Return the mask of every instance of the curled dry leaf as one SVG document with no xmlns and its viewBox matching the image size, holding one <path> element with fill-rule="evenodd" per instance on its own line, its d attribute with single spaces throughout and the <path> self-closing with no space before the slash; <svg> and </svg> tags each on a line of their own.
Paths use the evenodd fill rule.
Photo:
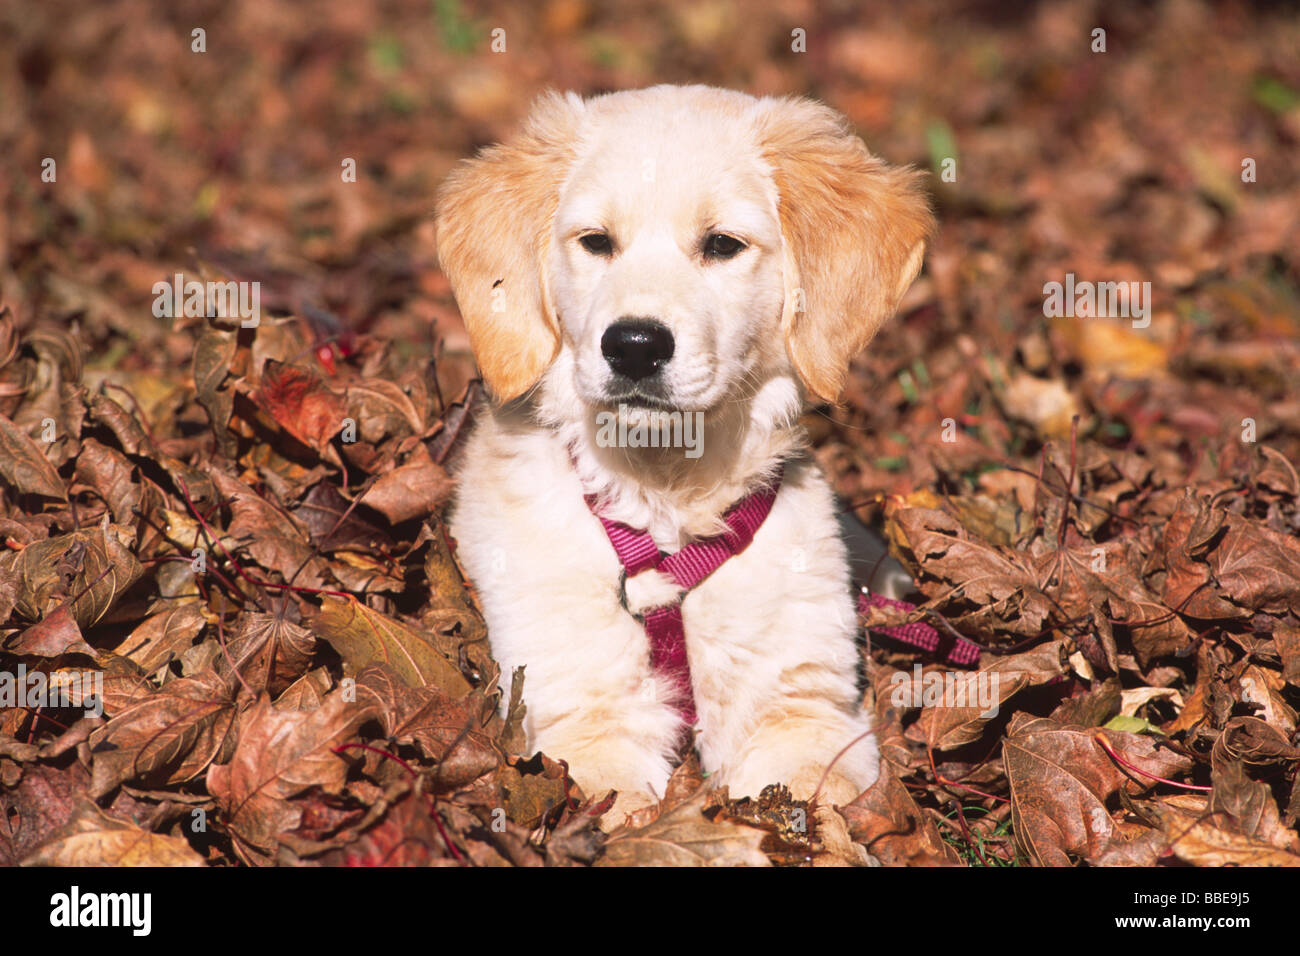
<svg viewBox="0 0 1300 956">
<path fill-rule="evenodd" d="M 1285 682 L 1293 687 L 1300 687 L 1300 627 L 1284 625 L 1277 625 L 1273 633 L 1274 640 L 1283 666 L 1282 676 Z"/>
<path fill-rule="evenodd" d="M 1148 773 L 1167 778 L 1190 769 L 1192 761 L 1173 753 L 1144 736 L 1112 731 L 1088 730 L 1018 713 L 1003 744 L 1003 760 L 1010 788 L 1014 830 L 1020 847 L 1037 865 L 1068 865 L 1071 854 L 1091 859 L 1101 855 L 1115 835 L 1115 827 L 1104 801 L 1120 787 L 1147 790 L 1154 782 L 1141 774 L 1131 774 L 1113 762 L 1094 736 L 1103 733 L 1110 746 L 1127 762 Z"/>
<path fill-rule="evenodd" d="M 876 783 L 851 803 L 838 809 L 848 823 L 851 837 L 863 846 L 886 866 L 955 865 L 960 862 L 952 848 L 943 841 L 934 823 L 918 806 L 890 767 L 882 766 L 881 774 Z"/>
<path fill-rule="evenodd" d="M 425 429 L 422 417 L 407 394 L 396 384 L 383 379 L 371 378 L 349 386 L 346 395 L 347 414 L 358 423 L 360 440 L 370 443 L 377 443 L 388 437 L 403 437 L 407 435 L 422 435 Z"/>
<path fill-rule="evenodd" d="M 317 709 L 328 694 L 332 686 L 332 682 L 325 668 L 321 667 L 308 672 L 288 687 L 275 702 L 276 709 L 307 711 Z"/>
<path fill-rule="evenodd" d="M 1290 736 L 1295 732 L 1297 725 L 1297 715 L 1284 696 L 1285 682 L 1280 673 L 1272 668 L 1266 668 L 1252 663 L 1243 668 L 1238 678 L 1242 702 L 1255 708 L 1255 714 L 1261 719 L 1281 733 Z"/>
<path fill-rule="evenodd" d="M 274 709 L 268 696 L 261 696 L 241 720 L 238 741 L 228 763 L 212 764 L 207 773 L 207 785 L 245 855 L 253 862 L 263 862 L 274 852 L 279 834 L 299 827 L 303 809 L 291 802 L 292 798 L 314 786 L 332 794 L 341 791 L 349 763 L 333 749 L 347 742 L 363 722 L 375 715 L 368 705 L 347 702 L 341 693 L 333 693 L 316 709 L 307 713 Z"/>
<path fill-rule="evenodd" d="M 317 452 L 322 451 L 332 437 L 342 429 L 347 412 L 343 397 L 329 389 L 319 375 L 309 370 L 268 359 L 262 367 L 259 402 L 288 433 Z"/>
<path fill-rule="evenodd" d="M 137 701 L 153 693 L 156 689 L 136 663 L 127 658 L 105 651 L 97 654 L 97 665 L 103 676 L 103 707 L 105 714 L 111 717 Z"/>
<path fill-rule="evenodd" d="M 413 628 L 350 599 L 326 597 L 317 616 L 311 622 L 313 629 L 337 651 L 357 671 L 372 663 L 383 663 L 406 685 L 414 688 L 430 686 L 453 698 L 463 697 L 470 692 L 470 685 L 458 669 L 441 654 L 426 637 Z"/>
<path fill-rule="evenodd" d="M 911 674 L 910 688 L 912 704 L 924 706 L 916 727 L 931 748 L 941 751 L 955 749 L 980 739 L 987 725 L 999 715 L 1003 703 L 1024 688 L 1049 683 L 1066 672 L 1062 641 L 1051 641 L 1023 653 L 995 659 L 979 671 L 963 672 L 946 671 L 923 674 L 919 681 Z"/>
<path fill-rule="evenodd" d="M 164 609 L 152 614 L 141 623 L 114 649 L 115 653 L 136 663 L 144 673 L 152 673 L 172 659 L 177 659 L 191 647 L 206 625 L 202 604 L 196 600 L 191 601 L 168 602 Z"/>
<path fill-rule="evenodd" d="M 27 656 L 56 657 L 70 653 L 75 653 L 93 657 L 96 653 L 85 641 L 67 605 L 63 604 L 58 606 L 39 622 L 23 631 L 5 645 L 4 649 L 10 652 Z"/>
<path fill-rule="evenodd" d="M 971 538 L 963 526 L 943 511 L 927 508 L 887 508 L 887 530 L 919 575 L 918 585 L 939 604 L 961 610 L 973 604 L 976 609 L 957 618 L 953 624 L 964 633 L 1004 631 L 1025 636 L 1039 635 L 1052 610 L 1049 601 L 1037 588 L 1035 572 L 1020 553 L 983 544 Z"/>
<path fill-rule="evenodd" d="M 235 709 L 230 684 L 210 669 L 195 676 L 169 681 L 162 689 L 121 709 L 106 726 L 91 735 L 90 744 L 94 757 L 91 796 L 97 799 L 125 781 L 139 781 L 146 786 L 157 787 L 190 780 L 207 770 L 209 764 L 227 759 L 234 744 Z"/>
<path fill-rule="evenodd" d="M 559 825 L 546 842 L 546 866 L 572 866 L 589 865 L 597 859 L 607 838 L 604 832 L 600 830 L 598 818 L 590 814 L 580 813 L 574 815 L 566 822 Z"/>
<path fill-rule="evenodd" d="M 1167 569 L 1163 590 L 1163 603 L 1189 616 L 1206 620 L 1229 619 L 1248 616 L 1248 611 L 1228 600 L 1214 584 L 1210 568 L 1205 559 L 1209 548 L 1226 521 L 1226 512 L 1211 508 L 1207 499 L 1195 499 L 1189 493 L 1180 500 L 1177 509 L 1166 524 L 1162 541 Z"/>
<path fill-rule="evenodd" d="M 236 447 L 228 430 L 234 406 L 234 390 L 228 386 L 222 387 L 232 369 L 238 347 L 237 335 L 234 330 L 221 329 L 209 324 L 204 327 L 196 343 L 192 361 L 192 369 L 197 401 L 208 414 L 212 430 L 227 453 L 235 451 Z"/>
<path fill-rule="evenodd" d="M 322 551 L 331 552 L 338 550 L 379 551 L 393 547 L 395 543 L 387 532 L 364 518 L 340 492 L 335 486 L 326 482 L 321 482 L 313 486 L 294 513 L 295 517 L 308 529 L 312 540 Z"/>
<path fill-rule="evenodd" d="M 924 765 L 924 757 L 914 753 L 904 733 L 903 722 L 909 710 L 893 692 L 900 682 L 910 680 L 912 676 L 905 671 L 883 665 L 876 665 L 869 670 L 873 690 L 875 718 L 873 728 L 876 735 L 883 760 L 889 762 L 901 772 L 918 769 Z"/>
<path fill-rule="evenodd" d="M 120 449 L 128 455 L 142 455 L 149 458 L 156 458 L 159 453 L 153 442 L 142 427 L 140 422 L 115 400 L 106 394 L 100 392 L 92 395 L 89 409 L 91 418 L 111 431 Z"/>
<path fill-rule="evenodd" d="M 1137 711 L 1154 700 L 1168 700 L 1180 711 L 1184 704 L 1181 694 L 1175 688 L 1163 687 L 1142 687 L 1123 691 L 1121 696 L 1122 700 L 1120 714 L 1131 717 L 1136 715 Z"/>
<path fill-rule="evenodd" d="M 1061 549 L 1045 547 L 1037 559 L 1038 570 L 1044 581 L 1056 577 L 1059 586 L 1051 591 L 1053 598 L 1063 607 L 1088 613 L 1093 627 L 1102 635 L 1106 646 L 1105 659 L 1091 662 L 1114 673 L 1119 668 L 1113 630 L 1121 622 L 1128 628 L 1139 661 L 1144 664 L 1157 657 L 1173 653 L 1186 647 L 1193 640 L 1190 628 L 1146 588 L 1142 580 L 1142 558 L 1130 541 L 1115 541 L 1099 546 L 1068 547 Z"/>
<path fill-rule="evenodd" d="M 1212 753 L 1212 783 L 1214 788 L 1211 794 L 1210 810 L 1223 812 L 1230 816 L 1239 833 L 1292 853 L 1300 852 L 1300 839 L 1295 832 L 1283 825 L 1277 802 L 1266 784 L 1250 777 L 1243 762 L 1230 757 L 1216 746 Z"/>
<path fill-rule="evenodd" d="M 263 498 L 242 482 L 220 472 L 213 472 L 212 478 L 221 495 L 227 499 L 232 515 L 227 534 L 241 543 L 241 547 L 263 567 L 278 572 L 287 583 L 291 579 L 298 585 L 320 588 L 328 584 L 328 571 L 312 547 L 308 533 L 291 514 Z"/>
<path fill-rule="evenodd" d="M 0 575 L 12 575 L 16 596 L 15 608 L 29 620 L 37 620 L 65 601 L 71 600 L 70 610 L 75 621 L 83 629 L 97 622 L 118 599 L 143 573 L 143 568 L 130 549 L 133 540 L 125 527 L 108 525 L 58 536 L 31 545 L 19 552 L 0 556 Z"/>
<path fill-rule="evenodd" d="M 597 861 L 596 866 L 771 866 L 768 856 L 758 848 L 765 835 L 762 830 L 729 822 L 712 822 L 703 815 L 701 806 L 709 795 L 702 795 L 662 815 L 644 827 L 629 831 L 616 832 L 606 843 L 604 855 Z"/>
<path fill-rule="evenodd" d="M 82 439 L 81 447 L 76 460 L 76 480 L 92 489 L 108 506 L 115 522 L 121 525 L 128 525 L 135 520 L 134 512 L 141 507 L 141 487 L 133 480 L 135 466 L 119 452 L 87 437 Z"/>
<path fill-rule="evenodd" d="M 1228 529 L 1222 540 L 1208 557 L 1216 581 L 1233 601 L 1247 608 L 1277 613 L 1289 612 L 1300 617 L 1300 540 L 1280 534 L 1257 522 L 1230 514 L 1227 519 Z"/>
<path fill-rule="evenodd" d="M 506 818 L 516 824 L 530 829 L 539 826 L 548 815 L 563 803 L 568 791 L 567 775 L 563 765 L 540 753 L 527 760 L 517 759 L 501 769 L 497 778 L 505 794 Z"/>
<path fill-rule="evenodd" d="M 1260 719 L 1249 717 L 1235 717 L 1228 722 L 1214 747 L 1229 759 L 1241 760 L 1256 766 L 1266 766 L 1300 760 L 1300 748 L 1293 746 L 1277 729 Z"/>
<path fill-rule="evenodd" d="M 456 789 L 495 769 L 504 757 L 493 743 L 491 731 L 496 720 L 495 703 L 479 694 L 470 694 L 457 698 L 450 697 L 438 687 L 428 686 L 413 688 L 404 683 L 386 665 L 376 663 L 366 667 L 356 677 L 357 702 L 369 702 L 379 715 L 387 737 L 401 743 L 417 743 L 428 757 L 437 763 L 433 784 L 439 789 Z"/>
<path fill-rule="evenodd" d="M 1260 452 L 1264 462 L 1255 475 L 1255 483 L 1294 498 L 1300 498 L 1300 475 L 1293 464 L 1278 450 L 1266 445 L 1260 445 Z"/>
<path fill-rule="evenodd" d="M 78 810 L 68 823 L 22 861 L 24 866 L 131 867 L 156 866 L 204 866 L 205 860 L 182 838 L 149 832 L 134 824 L 110 817 L 92 802 L 83 798 Z"/>
<path fill-rule="evenodd" d="M 1076 399 L 1060 380 L 1044 380 L 1021 372 L 1009 383 L 1001 397 L 1003 407 L 1009 416 L 1027 422 L 1046 438 L 1066 438 L 1070 435 L 1072 419 L 1079 414 L 1079 407 Z"/>
<path fill-rule="evenodd" d="M 1300 867 L 1300 855 L 1274 846 L 1262 840 L 1241 833 L 1227 812 L 1194 812 L 1179 808 L 1167 801 L 1144 805 L 1145 811 L 1155 820 L 1165 838 L 1166 850 L 1182 862 L 1197 866 L 1239 866 Z"/>
<path fill-rule="evenodd" d="M 1121 712 L 1122 692 L 1120 681 L 1112 676 L 1079 696 L 1068 698 L 1060 703 L 1049 716 L 1053 720 L 1063 724 L 1070 724 L 1086 727 L 1100 727 Z"/>
<path fill-rule="evenodd" d="M 453 482 L 441 466 L 433 461 L 421 443 L 404 464 L 383 474 L 360 499 L 363 503 L 383 514 L 393 524 L 430 515 L 448 499 L 453 488 Z"/>
<path fill-rule="evenodd" d="M 421 529 L 420 540 L 428 540 L 428 547 L 423 565 L 423 576 L 429 591 L 430 616 L 435 624 L 450 624 L 460 628 L 460 638 L 475 667 L 482 671 L 489 666 L 485 647 L 486 627 L 467 590 L 466 583 L 452 554 L 444 534 L 445 524 L 439 522 L 431 525 L 427 524 Z"/>
<path fill-rule="evenodd" d="M 62 500 L 66 499 L 66 488 L 63 480 L 35 442 L 25 432 L 9 419 L 0 414 L 0 477 L 19 492 L 25 494 L 35 494 Z"/>
<path fill-rule="evenodd" d="M 266 691 L 274 696 L 279 694 L 307 672 L 316 642 L 314 635 L 305 628 L 290 621 L 282 614 L 248 613 L 240 617 L 237 628 L 227 638 L 226 653 L 217 658 L 215 668 L 217 673 L 232 682 L 237 679 L 231 671 L 232 664 L 245 684 L 255 691 Z"/>
</svg>

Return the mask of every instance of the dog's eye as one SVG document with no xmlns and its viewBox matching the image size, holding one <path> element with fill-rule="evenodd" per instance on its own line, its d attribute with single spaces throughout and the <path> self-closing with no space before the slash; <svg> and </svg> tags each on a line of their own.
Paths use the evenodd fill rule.
<svg viewBox="0 0 1300 956">
<path fill-rule="evenodd" d="M 612 242 L 609 236 L 603 233 L 590 233 L 579 237 L 579 241 L 586 251 L 593 255 L 608 256 L 612 254 Z"/>
<path fill-rule="evenodd" d="M 704 246 L 704 256 L 709 259 L 731 259 L 746 247 L 742 241 L 732 236 L 718 233 L 710 235 L 707 239 Z"/>
</svg>

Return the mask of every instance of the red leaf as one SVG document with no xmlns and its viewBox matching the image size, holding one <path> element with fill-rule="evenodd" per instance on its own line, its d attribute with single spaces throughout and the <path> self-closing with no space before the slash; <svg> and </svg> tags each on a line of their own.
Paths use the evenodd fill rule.
<svg viewBox="0 0 1300 956">
<path fill-rule="evenodd" d="M 260 403 L 286 431 L 299 440 L 318 451 L 322 450 L 331 438 L 341 429 L 346 412 L 342 397 L 327 388 L 320 377 L 307 370 L 268 360 L 263 369 L 261 382 Z"/>
</svg>

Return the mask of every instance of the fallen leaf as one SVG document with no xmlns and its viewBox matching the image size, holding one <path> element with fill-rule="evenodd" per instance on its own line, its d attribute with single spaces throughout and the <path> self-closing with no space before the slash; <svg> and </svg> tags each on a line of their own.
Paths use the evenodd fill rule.
<svg viewBox="0 0 1300 956">
<path fill-rule="evenodd" d="M 93 758 L 91 796 L 97 799 L 125 781 L 139 781 L 151 788 L 188 781 L 202 773 L 212 763 L 227 759 L 235 743 L 234 726 L 235 708 L 229 685 L 212 670 L 194 676 L 169 681 L 162 689 L 125 707 L 89 739 Z"/>
<path fill-rule="evenodd" d="M 319 376 L 307 370 L 270 359 L 262 367 L 259 402 L 287 432 L 319 453 L 344 426 L 344 419 L 347 415 L 343 397 L 330 390 Z"/>
<path fill-rule="evenodd" d="M 1102 854 L 1114 836 L 1115 827 L 1104 801 L 1121 786 L 1148 790 L 1154 781 L 1144 776 L 1127 772 L 1115 764 L 1093 736 L 1101 733 L 1127 762 L 1151 774 L 1166 777 L 1191 768 L 1191 761 L 1161 748 L 1148 737 L 1111 731 L 1098 731 L 1058 724 L 1050 720 L 1019 715 L 1013 720 L 1003 744 L 1003 759 L 1010 788 L 1014 831 L 1020 848 L 1038 865 L 1068 865 L 1071 854 L 1091 859 Z"/>
<path fill-rule="evenodd" d="M 381 379 L 373 378 L 348 386 L 346 397 L 347 414 L 359 425 L 359 437 L 364 442 L 377 443 L 386 438 L 423 434 L 425 429 L 421 416 L 409 397 L 397 384 Z"/>
<path fill-rule="evenodd" d="M 57 657 L 71 652 L 93 657 L 96 653 L 85 641 L 67 605 L 59 605 L 39 622 L 24 630 L 6 644 L 5 650 L 16 654 L 43 657 Z"/>
<path fill-rule="evenodd" d="M 249 862 L 269 862 L 279 834 L 296 828 L 301 823 L 302 809 L 291 802 L 292 798 L 314 786 L 332 794 L 341 791 L 349 763 L 333 750 L 350 739 L 362 723 L 374 716 L 370 708 L 347 702 L 341 693 L 331 694 L 316 710 L 305 712 L 275 710 L 268 696 L 261 696 L 241 721 L 239 737 L 228 763 L 214 763 L 208 768 L 207 785 Z"/>
<path fill-rule="evenodd" d="M 307 532 L 291 514 L 264 499 L 243 483 L 215 470 L 211 476 L 221 494 L 227 499 L 232 515 L 227 531 L 261 566 L 278 572 L 286 582 L 292 579 L 296 584 L 319 588 L 328 584 L 328 573 L 323 562 L 312 547 Z"/>
<path fill-rule="evenodd" d="M 254 691 L 266 691 L 274 696 L 282 692 L 308 670 L 316 642 L 314 635 L 305 628 L 290 621 L 282 614 L 248 613 L 240 617 L 238 627 L 227 638 L 226 653 L 217 659 L 215 671 L 230 681 L 235 681 L 231 666 Z"/>
<path fill-rule="evenodd" d="M 322 551 L 330 552 L 340 549 L 364 551 L 381 551 L 393 546 L 394 542 L 387 532 L 363 518 L 347 499 L 332 484 L 321 482 L 313 486 L 293 515 L 308 529 L 312 539 Z"/>
<path fill-rule="evenodd" d="M 1165 803 L 1150 805 L 1149 810 L 1162 830 L 1169 851 L 1181 861 L 1192 865 L 1210 867 L 1239 866 L 1300 867 L 1300 856 L 1238 832 L 1227 813 L 1190 813 Z"/>
<path fill-rule="evenodd" d="M 437 764 L 433 782 L 438 789 L 456 789 L 495 769 L 505 757 L 494 745 L 488 729 L 495 715 L 495 703 L 479 695 L 469 694 L 459 698 L 449 698 L 440 688 L 428 686 L 413 688 L 401 681 L 385 664 L 370 664 L 356 676 L 356 690 L 358 702 L 368 702 L 379 715 L 387 737 L 401 743 L 416 743 Z"/>
<path fill-rule="evenodd" d="M 932 820 L 919 809 L 907 790 L 890 769 L 883 767 L 881 774 L 875 783 L 851 803 L 838 809 L 847 821 L 852 838 L 863 845 L 886 866 L 955 865 L 960 862 L 952 848 L 944 842 Z"/>
<path fill-rule="evenodd" d="M 66 500 L 65 484 L 52 465 L 32 439 L 10 419 L 0 415 L 0 476 L 20 493 L 41 495 L 50 498 Z"/>
<path fill-rule="evenodd" d="M 1222 540 L 1209 554 L 1209 562 L 1217 582 L 1233 601 L 1246 608 L 1277 613 L 1289 612 L 1300 616 L 1300 540 L 1282 535 L 1257 522 L 1230 514 L 1227 519 L 1228 529 Z"/>
<path fill-rule="evenodd" d="M 705 818 L 699 807 L 708 795 L 702 795 L 694 801 L 686 803 L 639 829 L 613 834 L 606 844 L 604 853 L 595 866 L 771 866 L 769 859 L 759 848 L 764 831 L 727 822 L 715 823 Z"/>
<path fill-rule="evenodd" d="M 452 698 L 464 697 L 471 690 L 470 685 L 457 668 L 440 653 L 425 636 L 412 628 L 350 599 L 346 600 L 327 596 L 323 599 L 320 611 L 311 621 L 313 629 L 325 640 L 357 671 L 374 662 L 386 664 L 395 675 L 409 687 L 433 686 Z"/>
<path fill-rule="evenodd" d="M 916 726 L 930 747 L 940 751 L 956 749 L 980 739 L 987 725 L 998 716 L 1004 703 L 1025 687 L 1044 685 L 1065 673 L 1061 641 L 1051 641 L 1023 653 L 996 658 L 976 672 L 934 671 L 902 687 L 903 694 L 910 688 L 912 702 L 923 705 Z"/>
<path fill-rule="evenodd" d="M 149 832 L 136 825 L 110 817 L 88 800 L 84 800 L 70 822 L 22 861 L 23 866 L 128 867 L 195 867 L 204 865 L 204 859 L 182 838 Z"/>
<path fill-rule="evenodd" d="M 141 488 L 134 480 L 135 466 L 119 452 L 87 437 L 82 439 L 81 446 L 76 459 L 76 480 L 90 487 L 108 504 L 115 522 L 121 525 L 128 525 L 135 520 L 134 512 L 141 507 Z"/>
<path fill-rule="evenodd" d="M 169 604 L 165 609 L 150 615 L 140 624 L 114 649 L 114 653 L 133 661 L 146 673 L 152 673 L 169 661 L 180 657 L 193 643 L 206 626 L 202 604 L 196 600 Z"/>
<path fill-rule="evenodd" d="M 383 514 L 393 524 L 430 514 L 447 500 L 454 486 L 453 481 L 440 466 L 434 463 L 423 445 L 419 445 L 406 463 L 382 475 L 360 499 L 363 503 Z"/>
<path fill-rule="evenodd" d="M 0 556 L 0 571 L 13 576 L 16 595 L 15 608 L 30 620 L 40 619 L 63 601 L 71 600 L 70 610 L 77 625 L 84 629 L 97 622 L 129 587 L 143 575 L 144 569 L 130 549 L 133 543 L 128 529 L 110 524 L 101 527 L 65 534 L 31 545 L 19 552 Z"/>
<path fill-rule="evenodd" d="M 1079 414 L 1079 407 L 1075 398 L 1060 380 L 1044 380 L 1022 373 L 1016 375 L 1007 386 L 1000 399 L 1008 416 L 1027 422 L 1040 434 L 1049 438 L 1066 438 L 1070 435 L 1073 418 Z"/>
</svg>

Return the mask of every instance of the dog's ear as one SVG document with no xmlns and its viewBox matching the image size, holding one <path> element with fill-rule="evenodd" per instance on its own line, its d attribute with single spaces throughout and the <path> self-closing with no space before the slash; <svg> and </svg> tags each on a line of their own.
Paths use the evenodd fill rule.
<svg viewBox="0 0 1300 956">
<path fill-rule="evenodd" d="M 891 315 L 918 272 L 934 221 L 922 184 L 922 174 L 908 168 L 892 168 L 869 153 L 863 142 L 848 129 L 847 121 L 828 107 L 802 98 L 770 101 L 758 117 L 760 141 L 778 191 L 779 215 L 785 247 L 785 302 L 783 325 L 788 351 L 796 371 L 812 395 L 834 402 L 842 391 L 850 362 Z"/>
<path fill-rule="evenodd" d="M 439 191 L 436 215 L 437 248 L 441 266 L 451 283 L 482 375 L 491 391 L 502 401 L 513 399 L 531 388 L 554 358 L 560 345 L 558 323 L 551 304 L 545 271 L 546 253 L 562 182 L 572 160 L 578 123 L 585 106 L 576 94 L 547 93 L 536 102 L 522 131 L 512 141 L 488 148 L 453 171 Z"/>
</svg>

